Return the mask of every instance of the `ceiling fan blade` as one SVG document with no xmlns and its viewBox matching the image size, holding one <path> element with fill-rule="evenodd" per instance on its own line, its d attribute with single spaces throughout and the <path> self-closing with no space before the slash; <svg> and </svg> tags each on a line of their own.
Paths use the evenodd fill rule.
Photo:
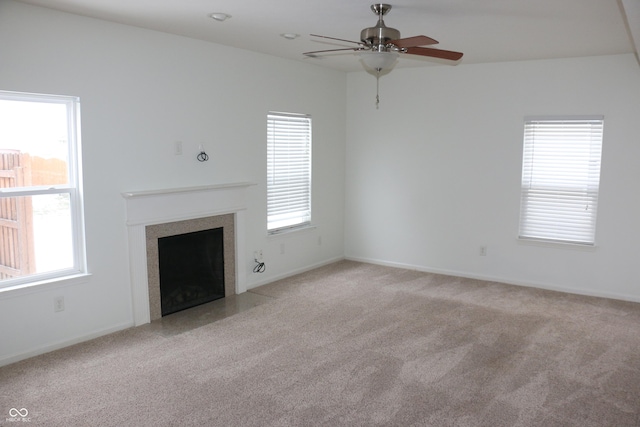
<svg viewBox="0 0 640 427">
<path fill-rule="evenodd" d="M 393 44 L 400 48 L 407 48 L 412 47 L 425 46 L 435 44 L 439 42 L 431 38 L 423 35 L 408 37 L 390 41 L 387 43 Z"/>
<path fill-rule="evenodd" d="M 360 44 L 358 45 L 363 45 L 363 43 L 361 42 L 354 41 L 337 38 L 319 35 L 314 34 L 310 34 L 310 36 L 328 39 L 333 40 L 346 42 L 351 43 Z"/>
<path fill-rule="evenodd" d="M 425 56 L 456 61 L 463 57 L 463 53 L 459 52 L 438 49 L 421 47 L 410 47 L 402 50 L 408 54 Z"/>
<path fill-rule="evenodd" d="M 339 51 L 355 51 L 364 50 L 361 48 L 358 47 L 354 48 L 344 48 L 338 49 L 322 50 L 316 51 L 304 52 L 303 55 L 312 57 L 320 53 L 336 52 Z"/>
</svg>

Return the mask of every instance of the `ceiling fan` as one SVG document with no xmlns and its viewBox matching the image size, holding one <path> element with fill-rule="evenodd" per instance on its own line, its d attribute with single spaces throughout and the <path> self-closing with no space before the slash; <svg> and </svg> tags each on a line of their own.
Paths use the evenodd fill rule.
<svg viewBox="0 0 640 427">
<path fill-rule="evenodd" d="M 346 51 L 357 51 L 365 66 L 375 71 L 378 81 L 381 72 L 392 68 L 400 54 L 416 55 L 453 61 L 457 61 L 462 58 L 464 53 L 426 47 L 438 43 L 438 41 L 423 35 L 401 38 L 400 31 L 394 28 L 387 27 L 382 18 L 391 10 L 392 6 L 388 4 L 378 3 L 371 5 L 371 9 L 378 17 L 378 23 L 373 27 L 366 28 L 361 31 L 360 42 L 313 34 L 310 36 L 315 37 L 356 44 L 355 47 L 304 52 L 303 54 L 309 57 L 316 57 L 320 54 L 331 52 Z M 376 100 L 376 105 L 380 104 L 378 94 Z"/>
</svg>

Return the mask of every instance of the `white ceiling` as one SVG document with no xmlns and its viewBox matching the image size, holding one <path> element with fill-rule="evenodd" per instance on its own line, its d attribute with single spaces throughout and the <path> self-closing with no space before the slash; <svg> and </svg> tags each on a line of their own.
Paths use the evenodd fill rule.
<svg viewBox="0 0 640 427">
<path fill-rule="evenodd" d="M 432 47 L 464 52 L 461 64 L 631 53 L 636 52 L 638 32 L 640 25 L 640 0 L 396 0 L 390 2 L 393 8 L 385 18 L 386 25 L 400 30 L 402 37 L 425 35 L 437 40 L 441 43 Z M 378 19 L 370 9 L 371 0 L 214 0 L 20 0 L 26 3 L 221 44 L 347 71 L 361 70 L 362 66 L 352 52 L 327 55 L 320 58 L 306 58 L 301 52 L 352 46 L 347 44 L 321 42 L 309 37 L 311 33 L 358 41 L 361 29 L 375 25 Z M 403 54 L 396 67 L 413 67 L 439 65 L 443 62 Z M 219 22 L 207 17 L 212 12 L 222 12 L 233 16 L 225 22 Z M 301 36 L 293 41 L 280 37 L 281 33 L 297 33 Z"/>
</svg>

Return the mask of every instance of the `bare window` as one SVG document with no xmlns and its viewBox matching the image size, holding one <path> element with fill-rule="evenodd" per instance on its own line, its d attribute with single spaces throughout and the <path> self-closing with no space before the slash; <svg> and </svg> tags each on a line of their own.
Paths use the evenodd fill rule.
<svg viewBox="0 0 640 427">
<path fill-rule="evenodd" d="M 85 272 L 83 224 L 79 166 L 80 157 L 79 140 L 79 99 L 74 97 L 31 94 L 0 91 L 0 288 L 14 285 L 67 276 Z"/>
</svg>

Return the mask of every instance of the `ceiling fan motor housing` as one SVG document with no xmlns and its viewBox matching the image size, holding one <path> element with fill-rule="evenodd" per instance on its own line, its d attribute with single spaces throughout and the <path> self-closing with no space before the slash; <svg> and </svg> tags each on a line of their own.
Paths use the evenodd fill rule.
<svg viewBox="0 0 640 427">
<path fill-rule="evenodd" d="M 391 5 L 385 4 L 375 4 L 370 7 L 374 13 L 378 15 L 379 19 L 377 25 L 373 27 L 362 29 L 360 39 L 365 45 L 370 46 L 372 50 L 387 51 L 386 44 L 390 41 L 400 39 L 400 32 L 396 29 L 388 27 L 384 24 L 383 17 L 391 8 Z"/>
<path fill-rule="evenodd" d="M 379 24 L 374 27 L 366 28 L 361 31 L 361 41 L 368 46 L 377 47 L 383 47 L 390 41 L 400 39 L 400 32 L 396 29 L 385 26 L 383 21 L 380 21 Z"/>
</svg>

